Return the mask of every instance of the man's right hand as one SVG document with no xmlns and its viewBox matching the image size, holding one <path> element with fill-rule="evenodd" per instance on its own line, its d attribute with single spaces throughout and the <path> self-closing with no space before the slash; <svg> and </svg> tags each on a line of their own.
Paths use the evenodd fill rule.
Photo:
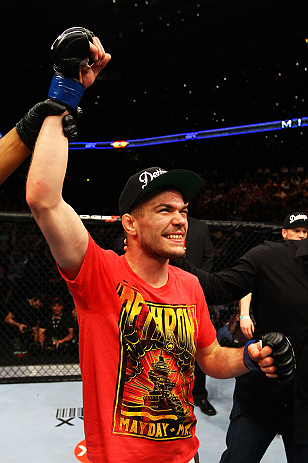
<svg viewBox="0 0 308 463">
<path fill-rule="evenodd" d="M 277 369 L 274 364 L 274 360 L 272 356 L 272 348 L 268 346 L 262 347 L 260 342 L 249 344 L 248 348 L 248 352 L 249 356 L 253 362 L 257 362 L 261 370 L 265 373 L 267 377 L 272 378 L 277 378 Z"/>
<path fill-rule="evenodd" d="M 92 85 L 95 79 L 101 70 L 107 65 L 111 58 L 111 56 L 109 53 L 105 53 L 104 49 L 100 41 L 97 37 L 93 37 L 93 43 L 89 42 L 91 55 L 93 63 L 90 67 L 88 64 L 80 66 L 80 80 L 86 89 L 87 88 Z"/>
<path fill-rule="evenodd" d="M 77 108 L 86 88 L 92 85 L 99 72 L 105 67 L 111 58 L 110 54 L 106 54 L 99 39 L 90 31 L 82 27 L 73 27 L 64 31 L 53 43 L 51 49 L 51 53 L 54 64 L 53 68 L 55 72 L 49 89 L 48 96 L 66 105 L 66 107 L 73 110 Z M 90 57 L 93 61 L 93 64 L 89 65 Z"/>
<path fill-rule="evenodd" d="M 24 329 L 28 327 L 27 326 L 23 324 L 19 323 L 18 326 L 19 331 L 24 334 Z"/>
</svg>

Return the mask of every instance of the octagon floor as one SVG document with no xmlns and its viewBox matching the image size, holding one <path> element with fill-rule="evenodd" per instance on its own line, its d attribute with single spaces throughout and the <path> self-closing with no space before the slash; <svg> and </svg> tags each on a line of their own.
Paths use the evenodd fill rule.
<svg viewBox="0 0 308 463">
<path fill-rule="evenodd" d="M 3 455 L 0 460 L 4 463 L 76 463 L 80 461 L 87 462 L 86 449 L 83 444 L 84 436 L 82 414 L 82 382 L 68 382 L 11 384 L 1 384 L 0 389 L 0 408 L 1 412 L 0 429 Z M 234 380 L 217 380 L 207 377 L 207 385 L 210 400 L 217 410 L 217 415 L 212 417 L 207 416 L 201 413 L 197 406 L 195 412 L 198 420 L 197 433 L 200 443 L 200 463 L 218 463 L 225 446 L 225 437 L 228 425 L 234 384 Z M 282 442 L 280 438 L 276 437 L 263 458 L 261 463 L 287 463 Z"/>
</svg>

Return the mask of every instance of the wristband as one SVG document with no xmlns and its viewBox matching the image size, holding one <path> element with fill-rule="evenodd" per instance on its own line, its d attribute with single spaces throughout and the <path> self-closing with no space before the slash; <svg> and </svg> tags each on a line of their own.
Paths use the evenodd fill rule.
<svg viewBox="0 0 308 463">
<path fill-rule="evenodd" d="M 51 83 L 48 94 L 49 98 L 55 99 L 67 105 L 76 110 L 79 103 L 85 91 L 85 87 L 79 82 L 75 80 L 56 74 L 54 74 Z"/>
<path fill-rule="evenodd" d="M 249 316 L 240 316 L 240 319 L 243 320 L 249 319 L 252 318 L 248 315 Z"/>
<path fill-rule="evenodd" d="M 243 356 L 243 360 L 244 364 L 249 370 L 256 371 L 261 371 L 261 369 L 257 362 L 253 361 L 250 357 L 248 351 L 248 346 L 253 343 L 257 341 L 253 340 L 248 342 L 247 342 L 244 348 Z"/>
</svg>

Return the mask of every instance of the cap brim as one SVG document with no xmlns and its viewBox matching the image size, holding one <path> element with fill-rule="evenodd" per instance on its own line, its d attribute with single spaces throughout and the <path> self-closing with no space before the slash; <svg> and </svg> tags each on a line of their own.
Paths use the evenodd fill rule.
<svg viewBox="0 0 308 463">
<path fill-rule="evenodd" d="M 146 196 L 153 191 L 161 187 L 173 187 L 177 189 L 182 193 L 183 197 L 185 203 L 190 201 L 194 195 L 198 192 L 202 184 L 202 180 L 200 176 L 190 171 L 184 170 L 176 170 L 172 171 L 169 171 L 151 181 L 139 196 L 135 202 L 135 204 Z"/>
<path fill-rule="evenodd" d="M 308 225 L 307 221 L 302 221 L 304 222 L 297 221 L 299 222 L 288 225 L 282 228 L 289 229 L 293 229 L 299 227 L 306 227 L 308 230 Z"/>
</svg>

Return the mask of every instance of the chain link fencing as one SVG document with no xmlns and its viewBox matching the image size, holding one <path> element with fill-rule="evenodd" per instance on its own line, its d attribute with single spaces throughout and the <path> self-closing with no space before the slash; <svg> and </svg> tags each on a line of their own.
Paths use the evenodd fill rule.
<svg viewBox="0 0 308 463">
<path fill-rule="evenodd" d="M 0 213 L 0 382 L 7 382 L 81 380 L 78 351 L 78 325 L 72 297 L 59 273 L 56 265 L 45 240 L 31 214 L 23 213 Z M 213 271 L 218 271 L 228 267 L 247 251 L 265 240 L 275 241 L 281 239 L 281 227 L 268 225 L 260 223 L 205 221 L 209 226 L 215 254 Z M 112 249 L 119 254 L 123 253 L 123 233 L 121 223 L 118 217 L 91 216 L 80 216 L 94 240 L 104 249 Z M 238 300 L 223 306 L 209 307 L 211 317 L 217 331 L 228 323 L 237 326 L 231 339 L 223 341 L 224 345 L 241 346 L 245 341 L 239 328 L 239 324 L 235 319 L 238 309 Z"/>
</svg>

